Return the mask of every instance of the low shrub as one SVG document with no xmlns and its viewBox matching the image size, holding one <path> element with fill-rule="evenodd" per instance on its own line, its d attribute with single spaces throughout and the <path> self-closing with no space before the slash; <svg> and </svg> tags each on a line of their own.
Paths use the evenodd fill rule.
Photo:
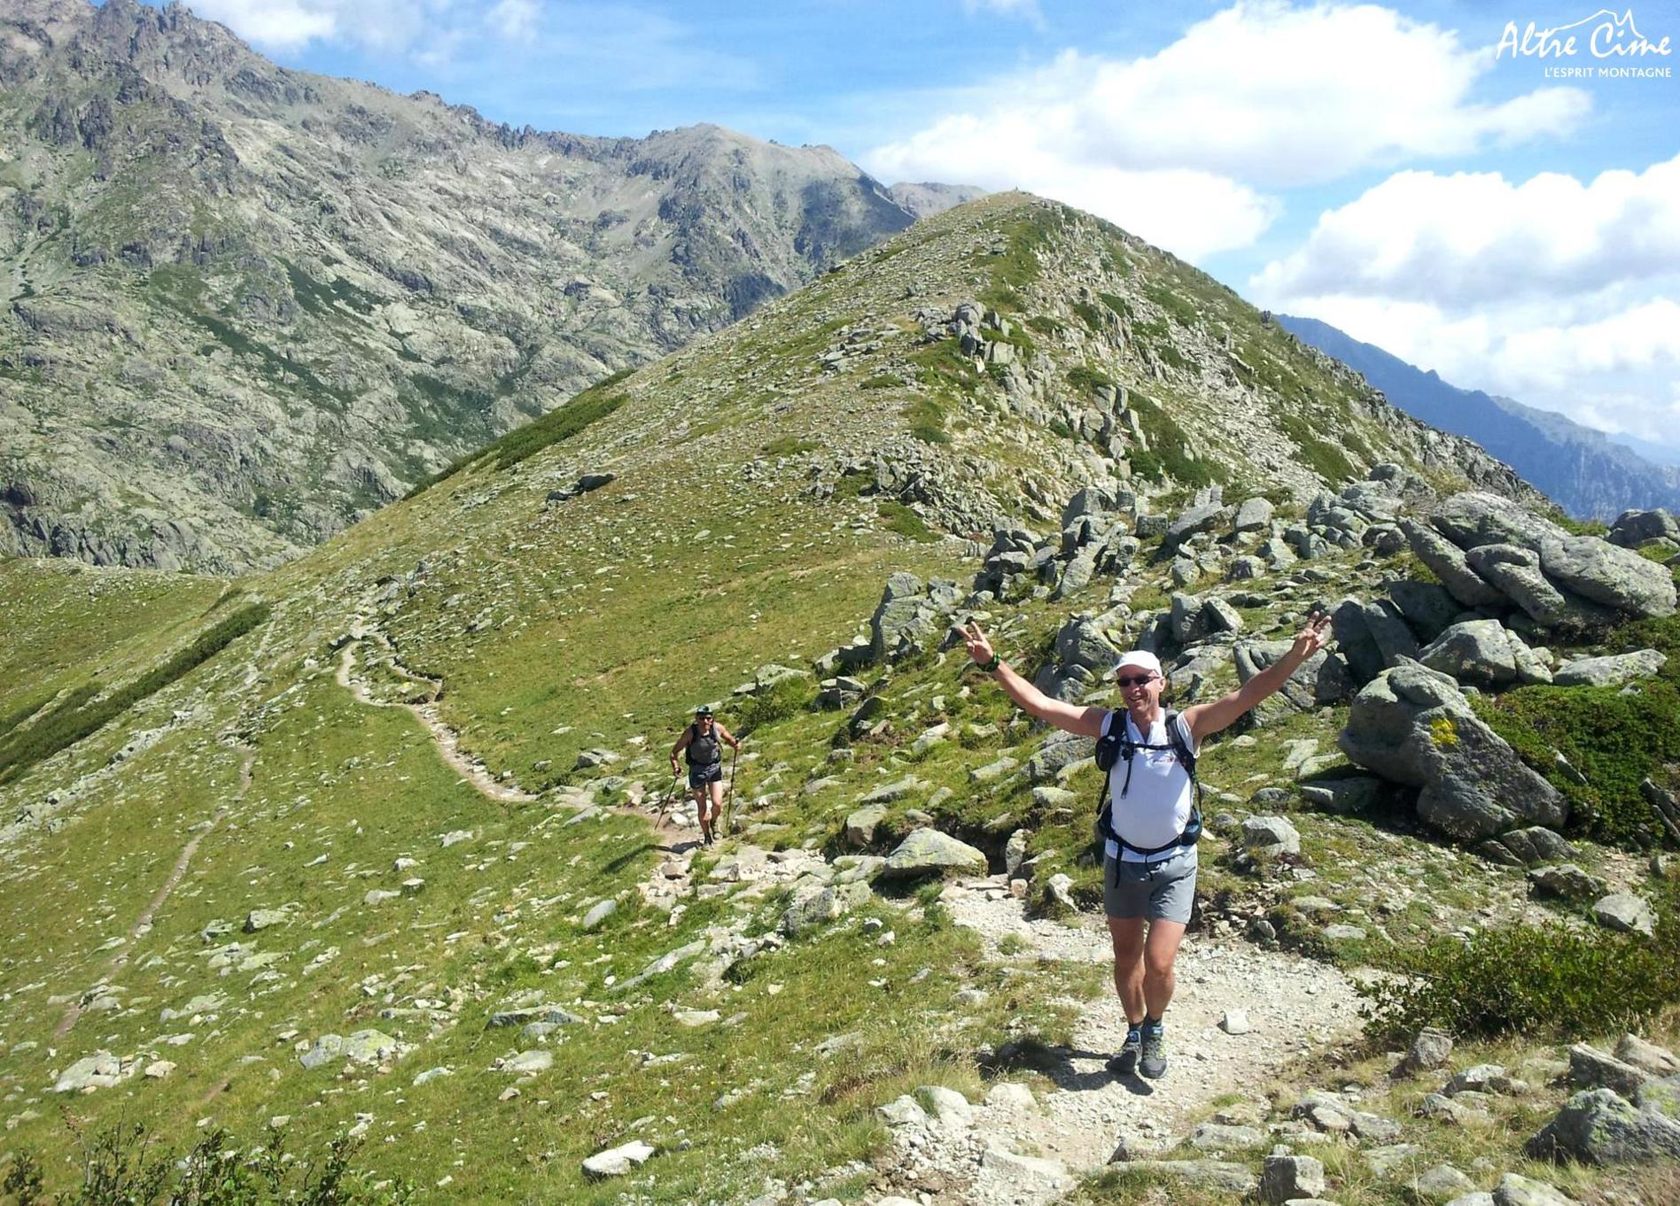
<svg viewBox="0 0 1680 1206">
<path fill-rule="evenodd" d="M 90 684 L 76 689 L 32 724 L 0 738 L 0 784 L 16 778 L 21 772 L 87 737 L 124 712 L 179 679 L 268 618 L 270 606 L 257 602 L 234 613 L 200 634 L 153 670 L 97 699 L 98 685 Z"/>
<path fill-rule="evenodd" d="M 888 530 L 918 542 L 931 543 L 940 540 L 939 534 L 929 527 L 921 515 L 905 504 L 892 500 L 884 500 L 879 505 L 878 510 Z"/>
<path fill-rule="evenodd" d="M 1680 1001 L 1680 888 L 1669 883 L 1658 903 L 1659 923 L 1654 938 L 1565 928 L 1522 926 L 1482 931 L 1467 942 L 1441 937 L 1424 948 L 1396 955 L 1399 977 L 1358 985 L 1368 1036 L 1382 1044 L 1403 1040 L 1427 1024 L 1463 1036 L 1493 1037 L 1513 1033 L 1566 1040 L 1631 1025 Z"/>
<path fill-rule="evenodd" d="M 735 731 L 737 736 L 744 736 L 807 710 L 814 706 L 815 696 L 811 683 L 805 678 L 789 678 L 755 694 L 745 697 L 737 710 Z"/>
<path fill-rule="evenodd" d="M 1642 682 L 1638 691 L 1625 693 L 1619 688 L 1529 686 L 1472 700 L 1478 714 L 1534 768 L 1563 793 L 1572 807 L 1568 832 L 1640 849 L 1658 843 L 1663 832 L 1660 821 L 1638 786 L 1648 775 L 1663 783 L 1669 765 L 1680 762 L 1680 616 L 1629 623 L 1608 636 L 1607 648 L 1656 648 L 1670 659 L 1656 678 Z M 1555 761 L 1554 751 L 1563 755 L 1580 776 L 1568 775 Z"/>
<path fill-rule="evenodd" d="M 141 1123 L 121 1122 L 87 1136 L 72 1119 L 68 1124 L 80 1147 L 81 1183 L 74 1192 L 48 1197 L 43 1194 L 44 1175 L 39 1158 L 27 1150 L 14 1153 L 0 1189 L 16 1206 L 105 1206 L 111 1204 L 146 1206 L 162 1202 L 211 1206 L 243 1206 L 259 1202 L 302 1202 L 317 1206 L 380 1206 L 411 1201 L 414 1191 L 406 1182 L 381 1180 L 350 1165 L 361 1141 L 345 1137 L 334 1140 L 323 1154 L 313 1158 L 288 1150 L 285 1131 L 271 1126 L 263 1144 L 241 1151 L 227 1131 L 219 1127 L 203 1137 L 179 1160 Z"/>
</svg>

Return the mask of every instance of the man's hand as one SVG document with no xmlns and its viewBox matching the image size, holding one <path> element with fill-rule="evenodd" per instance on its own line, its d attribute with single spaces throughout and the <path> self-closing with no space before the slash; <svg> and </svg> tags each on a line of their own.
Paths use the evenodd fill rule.
<svg viewBox="0 0 1680 1206">
<path fill-rule="evenodd" d="M 1310 614 L 1307 624 L 1294 639 L 1290 653 L 1291 657 L 1298 662 L 1304 661 L 1325 646 L 1331 638 L 1331 616 L 1326 613 L 1315 611 Z"/>
<path fill-rule="evenodd" d="M 994 655 L 993 647 L 977 622 L 971 619 L 960 629 L 969 655 L 976 666 L 989 662 Z"/>
</svg>

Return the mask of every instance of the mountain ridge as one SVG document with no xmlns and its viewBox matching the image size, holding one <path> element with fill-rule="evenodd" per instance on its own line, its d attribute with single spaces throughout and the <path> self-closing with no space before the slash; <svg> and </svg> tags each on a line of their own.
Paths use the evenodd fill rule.
<svg viewBox="0 0 1680 1206">
<path fill-rule="evenodd" d="M 1611 521 L 1625 509 L 1680 508 L 1680 468 L 1658 464 L 1563 415 L 1530 407 L 1519 402 L 1453 386 L 1432 370 L 1421 370 L 1371 344 L 1363 343 L 1318 320 L 1279 315 L 1277 321 L 1303 340 L 1353 367 L 1401 408 L 1433 426 L 1472 438 L 1577 517 Z"/>
<path fill-rule="evenodd" d="M 0 467 L 7 552 L 72 555 L 89 561 L 229 571 L 294 555 L 439 467 L 615 370 L 647 361 L 776 297 L 914 220 L 878 183 L 828 148 L 787 148 L 705 125 L 632 139 L 548 133 L 489 122 L 467 106 L 280 68 L 177 4 L 161 10 L 117 0 L 95 9 L 81 0 L 34 0 L 0 18 L 0 126 L 13 146 L 0 168 L 0 372 L 12 396 L 0 415 L 8 455 Z M 99 395 L 101 414 L 71 400 Z"/>
</svg>

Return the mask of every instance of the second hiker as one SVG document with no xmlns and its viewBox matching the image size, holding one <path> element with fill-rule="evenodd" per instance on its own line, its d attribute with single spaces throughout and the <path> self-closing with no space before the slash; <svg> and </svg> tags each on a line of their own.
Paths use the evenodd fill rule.
<svg viewBox="0 0 1680 1206">
<path fill-rule="evenodd" d="M 1098 763 L 1108 771 L 1098 830 L 1104 846 L 1103 898 L 1113 950 L 1115 987 L 1128 1021 L 1128 1034 L 1121 1052 L 1109 1062 L 1111 1072 L 1163 1077 L 1167 1066 L 1163 1017 L 1176 986 L 1174 963 L 1192 911 L 1197 867 L 1195 844 L 1201 833 L 1194 770 L 1197 751 L 1207 737 L 1224 729 L 1273 693 L 1328 640 L 1329 616 L 1314 612 L 1283 658 L 1220 699 L 1174 712 L 1160 706 L 1165 681 L 1156 655 L 1139 649 L 1123 654 L 1115 673 L 1125 704 L 1120 710 L 1066 703 L 1045 695 L 1001 660 L 978 625 L 971 621 L 962 629 L 969 655 L 1023 710 L 1038 719 L 1079 736 L 1098 739 Z"/>
<path fill-rule="evenodd" d="M 695 711 L 693 724 L 687 726 L 671 750 L 670 761 L 673 776 L 678 773 L 678 754 L 685 753 L 688 766 L 688 787 L 696 806 L 703 839 L 707 845 L 713 844 L 716 827 L 721 815 L 723 800 L 722 746 L 726 743 L 734 750 L 740 749 L 740 741 L 718 722 L 709 706 L 702 705 Z"/>
</svg>

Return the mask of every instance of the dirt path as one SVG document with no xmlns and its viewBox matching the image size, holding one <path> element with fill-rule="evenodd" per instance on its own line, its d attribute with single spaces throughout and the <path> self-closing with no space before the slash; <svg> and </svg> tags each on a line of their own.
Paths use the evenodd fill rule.
<svg viewBox="0 0 1680 1206">
<path fill-rule="evenodd" d="M 1287 1067 L 1353 1039 L 1358 1034 L 1357 999 L 1350 981 L 1335 967 L 1242 943 L 1187 939 L 1177 966 L 1179 987 L 1168 1018 L 1169 1070 L 1163 1080 L 1115 1079 L 1103 1067 L 1125 1038 L 1125 1017 L 1112 993 L 1081 1005 L 1071 1048 L 1053 1049 L 1020 1068 L 1044 1073 L 1053 1086 L 1031 1105 L 995 1093 L 973 1108 L 972 1124 L 962 1128 L 932 1127 L 914 1143 L 901 1142 L 908 1190 L 931 1174 L 946 1186 L 932 1200 L 968 1206 L 1013 1206 L 1054 1201 L 1070 1188 L 1074 1177 L 1102 1169 L 1122 1140 L 1134 1158 L 1150 1156 L 1177 1142 L 1225 1094 L 1259 1100 L 1268 1084 Z M 1109 938 L 1098 917 L 1082 917 L 1076 926 L 1024 919 L 1021 903 L 1002 892 L 1000 879 L 953 884 L 942 897 L 956 921 L 982 933 L 993 958 L 1027 967 L 1048 959 L 1111 965 Z M 1227 1010 L 1245 1012 L 1252 1031 L 1228 1035 L 1218 1026 Z M 997 1150 L 1050 1162 L 1044 1166 L 998 1158 Z M 998 949 L 1005 935 L 1015 935 L 1009 956 Z"/>
<path fill-rule="evenodd" d="M 138 940 L 150 931 L 158 912 L 183 879 L 198 848 L 204 838 L 215 831 L 247 794 L 252 784 L 252 771 L 256 757 L 256 749 L 247 745 L 239 745 L 242 756 L 237 790 L 232 800 L 218 808 L 208 823 L 191 837 L 183 848 L 171 870 L 129 930 L 125 942 L 113 955 L 99 983 L 109 983 L 129 962 Z M 82 1000 L 78 999 L 69 1006 L 53 1032 L 55 1040 L 63 1038 L 76 1024 L 82 1013 Z"/>
<path fill-rule="evenodd" d="M 355 676 L 358 649 L 370 639 L 388 649 L 389 645 L 379 633 L 357 636 L 344 646 L 334 680 L 340 685 L 349 690 L 360 703 L 376 707 L 400 707 L 412 713 L 428 731 L 442 760 L 482 795 L 501 802 L 533 802 L 536 796 L 520 788 L 497 781 L 483 762 L 466 753 L 461 746 L 460 734 L 443 720 L 434 701 L 442 686 L 434 680 L 423 679 L 395 666 L 398 672 L 411 681 L 428 684 L 431 689 L 431 699 L 421 703 L 392 703 L 375 698 L 365 682 Z"/>
</svg>

